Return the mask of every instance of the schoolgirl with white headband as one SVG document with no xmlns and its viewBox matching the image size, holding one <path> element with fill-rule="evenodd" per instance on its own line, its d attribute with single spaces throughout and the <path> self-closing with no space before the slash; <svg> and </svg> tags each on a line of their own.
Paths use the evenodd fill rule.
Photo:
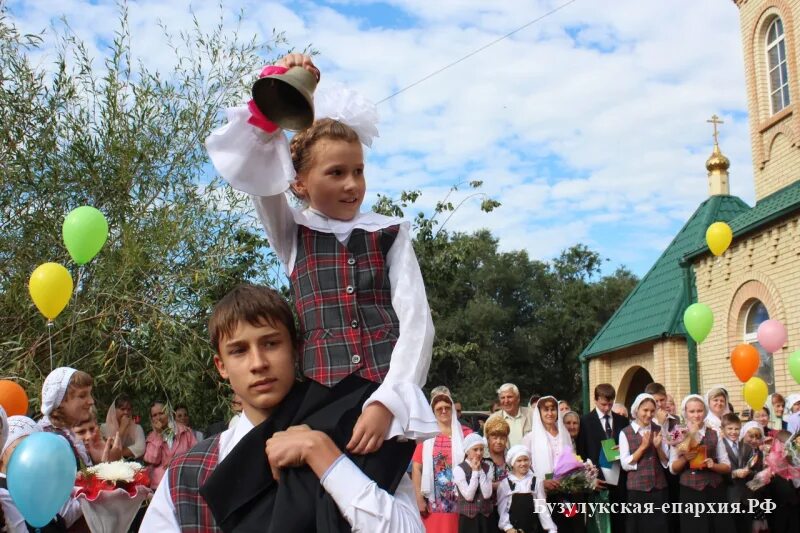
<svg viewBox="0 0 800 533">
<path fill-rule="evenodd" d="M 497 501 L 499 517 L 498 528 L 507 532 L 534 532 L 538 531 L 557 532 L 558 528 L 552 519 L 549 512 L 536 512 L 546 507 L 546 501 L 543 485 L 531 469 L 531 451 L 523 444 L 511 446 L 506 455 L 506 461 L 511 467 L 511 471 L 506 479 L 499 484 L 497 490 Z"/>
<path fill-rule="evenodd" d="M 458 493 L 459 533 L 482 533 L 492 531 L 497 525 L 489 523 L 493 508 L 492 492 L 493 468 L 490 462 L 482 460 L 486 446 L 486 440 L 480 434 L 472 433 L 465 437 L 463 444 L 466 459 L 453 469 L 453 479 Z"/>
<path fill-rule="evenodd" d="M 680 484 L 679 501 L 683 504 L 711 503 L 716 504 L 725 502 L 727 498 L 722 476 L 730 473 L 730 462 L 723 443 L 717 432 L 706 425 L 705 421 L 708 410 L 704 398 L 696 394 L 690 394 L 684 398 L 681 404 L 681 412 L 690 432 L 694 432 L 699 440 L 699 444 L 706 447 L 706 459 L 699 467 L 691 468 L 690 463 L 698 454 L 697 450 L 679 450 L 677 446 L 670 446 L 669 470 L 674 474 L 679 475 Z M 723 531 L 734 529 L 734 524 L 729 515 L 721 513 L 700 513 L 698 517 L 691 513 L 681 513 L 680 518 L 680 531 L 700 532 Z"/>
<path fill-rule="evenodd" d="M 366 193 L 363 149 L 377 136 L 377 112 L 375 106 L 353 91 L 342 89 L 326 92 L 321 86 L 314 97 L 315 121 L 311 127 L 294 135 L 290 142 L 284 132 L 262 115 L 254 104 L 227 110 L 228 123 L 206 138 L 206 148 L 217 171 L 233 188 L 251 195 L 272 250 L 283 265 L 291 283 L 302 336 L 299 357 L 303 374 L 312 382 L 309 393 L 330 409 L 333 404 L 340 410 L 340 430 L 351 436 L 345 447 L 360 468 L 371 478 L 400 480 L 414 451 L 413 441 L 435 436 L 438 427 L 421 388 L 425 383 L 431 359 L 434 331 L 422 276 L 412 246 L 409 223 L 373 212 L 360 212 Z M 319 71 L 308 56 L 289 54 L 272 67 L 266 67 L 261 76 L 280 74 L 293 67 L 303 67 L 319 78 Z M 301 529 L 311 527 L 314 513 L 299 510 L 290 517 Z M 309 490 L 319 482 L 312 474 L 304 477 Z M 300 207 L 292 206 L 290 195 L 300 201 Z M 389 450 L 383 450 L 384 441 L 391 441 Z"/>
<path fill-rule="evenodd" d="M 669 450 L 660 426 L 654 422 L 656 407 L 656 400 L 651 394 L 642 393 L 637 396 L 631 407 L 632 422 L 621 431 L 619 440 L 620 462 L 621 466 L 627 473 L 626 479 L 627 499 L 630 504 L 653 504 L 654 514 L 631 514 L 626 515 L 626 532 L 668 533 L 669 528 L 667 515 L 661 511 L 662 505 L 668 502 L 667 479 L 664 471 L 667 467 Z"/>
</svg>

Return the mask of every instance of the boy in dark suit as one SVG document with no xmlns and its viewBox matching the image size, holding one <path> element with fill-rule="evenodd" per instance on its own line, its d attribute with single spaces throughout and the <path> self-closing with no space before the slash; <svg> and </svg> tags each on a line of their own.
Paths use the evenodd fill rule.
<svg viewBox="0 0 800 533">
<path fill-rule="evenodd" d="M 583 416 L 581 420 L 579 433 L 576 440 L 577 453 L 584 459 L 590 459 L 596 465 L 601 465 L 600 456 L 603 450 L 601 442 L 612 437 L 617 445 L 619 441 L 619 435 L 623 428 L 629 425 L 629 420 L 617 414 L 610 412 L 616 395 L 615 388 L 611 384 L 604 383 L 596 386 L 594 391 L 595 409 Z M 617 466 L 620 471 L 619 479 L 616 486 L 608 485 L 610 503 L 622 503 L 626 501 L 626 496 L 624 492 L 625 482 L 625 473 Z M 611 514 L 612 532 L 617 533 L 623 533 L 625 529 L 625 517 L 622 513 Z M 602 470 L 599 477 L 603 477 Z"/>
</svg>

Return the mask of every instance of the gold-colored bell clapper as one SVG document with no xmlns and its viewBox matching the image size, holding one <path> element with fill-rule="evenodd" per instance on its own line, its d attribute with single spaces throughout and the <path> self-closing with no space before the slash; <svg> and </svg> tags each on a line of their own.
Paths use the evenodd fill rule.
<svg viewBox="0 0 800 533">
<path fill-rule="evenodd" d="M 252 90 L 252 97 L 257 107 L 269 120 L 283 129 L 291 131 L 301 131 L 311 126 L 314 120 L 313 94 L 317 85 L 317 79 L 312 73 L 302 67 L 292 67 L 283 74 L 275 74 L 266 76 L 257 80 L 254 84 Z"/>
</svg>

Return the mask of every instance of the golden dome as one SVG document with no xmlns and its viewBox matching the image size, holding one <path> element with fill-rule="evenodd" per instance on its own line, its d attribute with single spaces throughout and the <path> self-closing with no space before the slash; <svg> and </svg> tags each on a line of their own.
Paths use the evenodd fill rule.
<svg viewBox="0 0 800 533">
<path fill-rule="evenodd" d="M 715 143 L 711 156 L 708 159 L 706 163 L 706 167 L 709 172 L 718 171 L 728 171 L 730 164 L 729 159 L 721 153 L 719 146 Z"/>
</svg>

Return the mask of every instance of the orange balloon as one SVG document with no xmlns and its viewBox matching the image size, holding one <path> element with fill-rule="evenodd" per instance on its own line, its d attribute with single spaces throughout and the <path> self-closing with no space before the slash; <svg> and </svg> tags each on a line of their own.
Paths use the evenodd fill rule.
<svg viewBox="0 0 800 533">
<path fill-rule="evenodd" d="M 753 346 L 749 344 L 740 344 L 734 348 L 731 354 L 731 366 L 738 379 L 743 383 L 748 381 L 757 371 L 760 364 L 760 357 L 757 349 Z"/>
<path fill-rule="evenodd" d="M 28 411 L 28 398 L 26 392 L 20 385 L 13 381 L 7 380 L 0 380 L 0 406 L 2 406 L 8 416 L 23 415 L 27 415 Z"/>
</svg>

